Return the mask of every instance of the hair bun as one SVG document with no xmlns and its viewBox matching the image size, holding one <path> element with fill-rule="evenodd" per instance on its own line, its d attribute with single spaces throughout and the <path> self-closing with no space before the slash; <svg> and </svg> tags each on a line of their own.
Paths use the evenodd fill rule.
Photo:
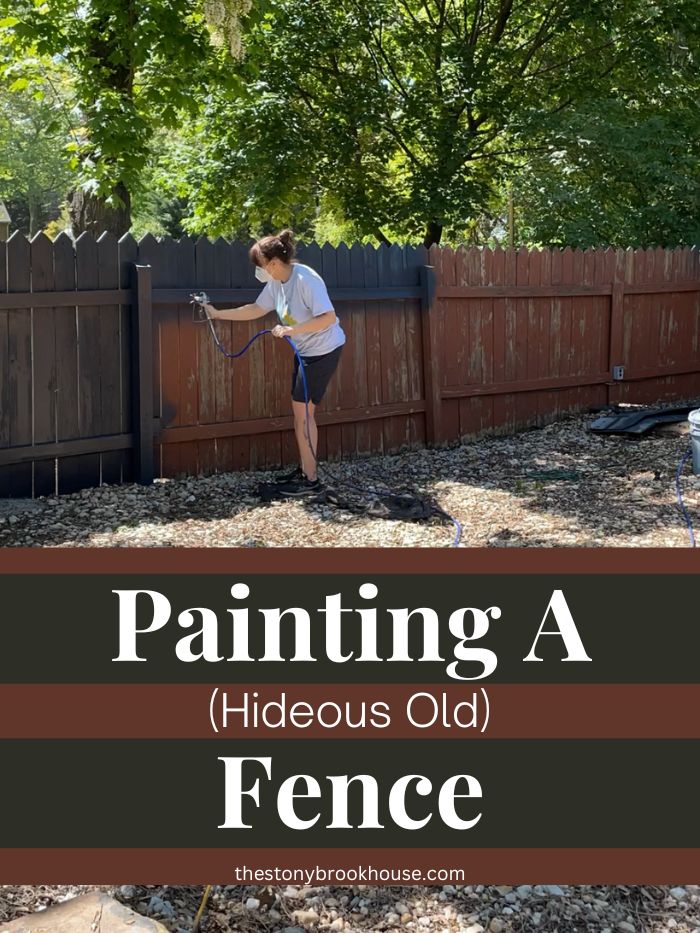
<svg viewBox="0 0 700 933">
<path fill-rule="evenodd" d="M 284 229 L 277 235 L 266 236 L 256 242 L 251 248 L 249 253 L 251 261 L 256 265 L 261 265 L 263 259 L 267 262 L 277 258 L 286 263 L 292 262 L 295 252 L 295 246 L 293 240 L 294 233 L 289 229 Z"/>
</svg>

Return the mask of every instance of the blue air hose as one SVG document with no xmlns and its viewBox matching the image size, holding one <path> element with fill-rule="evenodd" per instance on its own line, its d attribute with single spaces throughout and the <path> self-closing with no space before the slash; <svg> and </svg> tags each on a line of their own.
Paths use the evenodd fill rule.
<svg viewBox="0 0 700 933">
<path fill-rule="evenodd" d="M 691 520 L 683 500 L 680 480 L 682 472 L 686 462 L 692 453 L 692 447 L 689 446 L 680 462 L 676 472 L 676 488 L 678 503 L 687 525 L 691 547 L 696 547 L 696 543 Z"/>
<path fill-rule="evenodd" d="M 306 417 L 306 438 L 315 462 L 318 466 L 316 453 L 311 442 L 310 431 L 310 419 L 308 405 L 308 389 L 303 359 L 296 344 L 290 337 L 285 335 L 285 339 L 291 347 L 298 362 L 304 390 Z M 272 334 L 271 329 L 264 329 L 256 333 L 245 345 L 240 351 L 233 353 L 227 350 L 220 341 L 212 321 L 205 308 L 206 320 L 216 345 L 220 352 L 229 359 L 235 359 L 243 355 L 256 340 L 266 334 Z M 442 509 L 435 509 L 438 513 L 449 519 L 455 527 L 455 537 L 451 546 L 458 547 L 460 543 L 462 532 L 462 525 L 457 519 Z M 345 486 L 365 494 L 367 490 L 344 481 Z M 391 493 L 397 495 L 402 495 L 398 493 Z M 195 302 L 201 305 L 200 301 Z"/>
</svg>

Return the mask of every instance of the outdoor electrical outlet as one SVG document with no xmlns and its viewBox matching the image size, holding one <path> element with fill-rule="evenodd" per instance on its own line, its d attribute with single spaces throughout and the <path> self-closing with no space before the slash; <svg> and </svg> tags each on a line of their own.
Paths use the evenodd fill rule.
<svg viewBox="0 0 700 933">
<path fill-rule="evenodd" d="M 614 366 L 612 370 L 612 376 L 613 380 L 619 381 L 624 379 L 624 366 Z"/>
</svg>

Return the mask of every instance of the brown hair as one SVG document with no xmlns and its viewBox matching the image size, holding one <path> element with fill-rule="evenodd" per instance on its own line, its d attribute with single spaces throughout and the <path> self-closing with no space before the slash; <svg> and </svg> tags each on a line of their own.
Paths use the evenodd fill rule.
<svg viewBox="0 0 700 933">
<path fill-rule="evenodd" d="M 295 253 L 295 248 L 293 240 L 293 232 L 289 229 L 285 229 L 277 235 L 267 236 L 260 239 L 251 247 L 249 254 L 251 261 L 257 266 L 261 266 L 261 259 L 267 262 L 277 258 L 287 264 L 291 262 Z"/>
</svg>

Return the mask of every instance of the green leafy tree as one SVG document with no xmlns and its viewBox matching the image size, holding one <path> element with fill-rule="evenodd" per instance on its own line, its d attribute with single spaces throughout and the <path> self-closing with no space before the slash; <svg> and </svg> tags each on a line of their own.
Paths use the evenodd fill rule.
<svg viewBox="0 0 700 933">
<path fill-rule="evenodd" d="M 515 184 L 516 218 L 519 242 L 534 242 L 546 245 L 599 246 L 670 246 L 700 244 L 700 151 L 694 141 L 700 138 L 700 95 L 677 97 L 665 106 L 638 107 L 620 100 L 593 101 L 549 136 L 553 151 L 537 155 L 521 170 Z"/>
<path fill-rule="evenodd" d="M 13 207 L 11 213 L 15 227 L 33 235 L 44 227 L 49 219 L 56 217 L 74 175 L 69 166 L 64 147 L 71 131 L 71 116 L 68 103 L 70 95 L 64 76 L 56 67 L 49 71 L 47 66 L 47 73 L 42 85 L 35 88 L 32 94 L 24 92 L 21 79 L 12 92 L 7 89 L 0 96 L 0 197 Z"/>
<path fill-rule="evenodd" d="M 0 31 L 5 59 L 5 73 L 32 88 L 41 78 L 43 62 L 54 57 L 64 62 L 72 77 L 76 103 L 81 115 L 81 132 L 70 145 L 73 168 L 78 172 L 78 183 L 69 198 L 74 232 L 109 230 L 119 235 L 129 229 L 131 197 L 142 188 L 143 172 L 154 130 L 160 126 L 176 126 L 185 114 L 195 114 L 211 80 L 222 86 L 228 79 L 230 50 L 236 51 L 241 17 L 251 4 L 245 0 L 163 0 L 140 3 L 135 0 L 0 0 Z M 217 51 L 210 40 L 212 30 L 221 47 Z M 205 16 L 213 16 L 211 31 Z"/>
<path fill-rule="evenodd" d="M 205 110 L 203 160 L 190 187 L 196 222 L 215 233 L 227 228 L 232 216 L 255 227 L 264 217 L 286 224 L 296 211 L 312 219 L 328 193 L 341 207 L 345 221 L 363 233 L 384 240 L 399 237 L 438 243 L 445 228 L 457 235 L 473 235 L 513 172 L 526 160 L 552 148 L 543 130 L 582 107 L 586 100 L 617 96 L 644 101 L 659 83 L 680 86 L 687 69 L 695 67 L 696 0 L 585 0 L 576 4 L 561 0 L 342 0 L 276 0 L 264 16 L 252 24 L 244 36 L 247 55 L 236 68 L 244 91 L 234 98 L 224 89 L 214 91 Z M 675 43 L 676 59 L 669 59 L 669 43 Z"/>
</svg>

